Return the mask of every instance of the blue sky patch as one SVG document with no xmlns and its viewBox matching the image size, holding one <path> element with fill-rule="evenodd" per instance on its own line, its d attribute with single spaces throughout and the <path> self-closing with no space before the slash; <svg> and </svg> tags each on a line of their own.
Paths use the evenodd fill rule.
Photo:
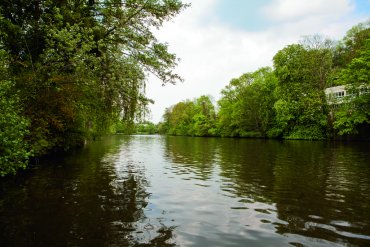
<svg viewBox="0 0 370 247">
<path fill-rule="evenodd" d="M 263 12 L 264 7 L 272 3 L 274 0 L 219 0 L 215 9 L 218 20 L 223 23 L 231 27 L 231 28 L 240 29 L 248 31 L 261 31 L 270 27 L 276 24 L 267 18 Z M 353 15 L 362 16 L 370 16 L 370 0 L 352 0 L 356 7 L 354 11 Z"/>
<path fill-rule="evenodd" d="M 356 10 L 357 14 L 363 15 L 367 15 L 370 19 L 370 0 L 357 0 L 355 1 L 356 5 Z"/>
<path fill-rule="evenodd" d="M 230 0 L 220 0 L 216 7 L 216 11 L 217 15 L 221 22 L 235 28 L 242 29 L 249 31 L 256 31 L 261 30 L 269 26 L 269 22 L 262 13 L 263 7 L 270 3 L 272 0 Z"/>
</svg>

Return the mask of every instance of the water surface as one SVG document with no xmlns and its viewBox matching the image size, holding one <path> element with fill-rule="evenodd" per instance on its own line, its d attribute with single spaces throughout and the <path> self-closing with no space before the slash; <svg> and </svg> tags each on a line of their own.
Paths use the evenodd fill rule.
<svg viewBox="0 0 370 247">
<path fill-rule="evenodd" d="M 85 148 L 60 157 L 51 157 L 32 169 L 19 176 L 0 180 L 0 246 L 370 246 L 370 143 L 343 143 L 233 139 L 148 136 L 116 136 L 89 144 Z"/>
</svg>

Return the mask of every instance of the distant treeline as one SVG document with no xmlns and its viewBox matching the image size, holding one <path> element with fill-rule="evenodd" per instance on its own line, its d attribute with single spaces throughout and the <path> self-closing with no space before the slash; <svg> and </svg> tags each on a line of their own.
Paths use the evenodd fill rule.
<svg viewBox="0 0 370 247">
<path fill-rule="evenodd" d="M 152 101 L 145 96 L 145 82 L 147 72 L 151 72 L 165 83 L 174 83 L 182 79 L 172 71 L 177 62 L 176 54 L 168 53 L 167 45 L 157 41 L 152 31 L 176 15 L 186 6 L 179 0 L 123 0 L 119 1 L 113 0 L 97 1 L 85 0 L 71 1 L 67 0 L 45 1 L 23 0 L 24 1 L 0 0 L 0 176 L 14 173 L 20 168 L 24 168 L 31 157 L 38 157 L 54 150 L 63 150 L 82 144 L 86 141 L 104 133 L 115 132 L 115 125 L 124 123 L 128 124 L 138 120 L 147 110 L 147 105 Z"/>
<path fill-rule="evenodd" d="M 117 123 L 115 127 L 115 133 L 118 134 L 130 134 L 130 135 L 134 134 L 138 134 L 149 135 L 158 134 L 158 125 L 153 123 L 149 121 L 142 121 L 134 123 L 129 123 L 122 121 L 118 123 Z"/>
<path fill-rule="evenodd" d="M 221 92 L 222 98 L 214 105 L 210 96 L 202 96 L 196 99 L 182 101 L 166 109 L 159 127 L 159 133 L 174 135 L 275 138 L 298 139 L 324 139 L 358 134 L 361 129 L 369 129 L 370 113 L 370 21 L 352 27 L 343 39 L 337 42 L 325 40 L 319 36 L 312 36 L 306 37 L 298 44 L 289 45 L 278 52 L 273 58 L 273 68 L 265 67 L 251 73 L 247 73 L 231 81 Z M 325 88 L 344 85 L 347 95 L 335 101 L 335 96 L 331 95 L 332 100 L 328 100 L 328 95 L 325 95 Z"/>
</svg>

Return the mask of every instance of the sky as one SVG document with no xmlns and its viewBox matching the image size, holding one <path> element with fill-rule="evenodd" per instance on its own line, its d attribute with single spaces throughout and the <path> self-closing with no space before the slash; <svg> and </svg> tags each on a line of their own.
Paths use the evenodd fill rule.
<svg viewBox="0 0 370 247">
<path fill-rule="evenodd" d="M 272 59 L 275 54 L 289 44 L 297 43 L 306 35 L 313 35 L 318 34 L 331 39 L 338 40 L 342 38 L 351 27 L 370 18 L 370 0 L 185 0 L 184 3 L 192 4 L 172 20 L 164 24 L 162 28 L 154 32 L 158 40 L 168 44 L 170 52 L 175 53 L 180 59 L 175 71 L 185 80 L 174 85 L 168 84 L 163 87 L 161 81 L 150 74 L 147 82 L 146 95 L 156 102 L 150 106 L 151 114 L 147 116 L 147 120 L 157 123 L 162 120 L 162 116 L 166 108 L 183 100 L 196 98 L 202 95 L 211 95 L 215 102 L 220 98 L 220 91 L 229 83 L 232 78 L 236 78 L 247 72 L 252 72 L 264 66 L 272 66 Z"/>
</svg>

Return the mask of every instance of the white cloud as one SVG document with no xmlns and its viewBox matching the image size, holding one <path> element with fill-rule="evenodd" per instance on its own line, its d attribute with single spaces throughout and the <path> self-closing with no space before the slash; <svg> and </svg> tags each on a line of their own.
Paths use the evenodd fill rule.
<svg viewBox="0 0 370 247">
<path fill-rule="evenodd" d="M 206 94 L 213 95 L 217 101 L 220 92 L 229 82 L 233 78 L 238 77 L 244 73 L 253 71 L 261 67 L 272 65 L 272 58 L 278 50 L 294 42 L 298 42 L 302 35 L 314 34 L 319 33 L 335 38 L 339 38 L 352 26 L 362 20 L 354 18 L 348 18 L 347 14 L 352 5 L 347 0 L 329 0 L 325 1 L 311 0 L 312 5 L 302 3 L 310 1 L 288 0 L 277 0 L 264 10 L 272 9 L 275 5 L 278 11 L 275 18 L 279 17 L 282 21 L 274 24 L 265 30 L 257 32 L 250 32 L 239 29 L 234 29 L 220 22 L 214 15 L 214 7 L 218 0 L 204 0 L 200 1 L 194 0 L 191 7 L 186 10 L 156 33 L 160 41 L 169 43 L 170 51 L 176 53 L 181 60 L 176 71 L 186 80 L 182 84 L 161 86 L 160 81 L 153 77 L 149 78 L 147 93 L 148 97 L 154 99 L 156 103 L 151 107 L 152 113 L 152 121 L 157 122 L 161 119 L 164 109 L 182 100 L 189 99 Z M 321 7 L 329 11 L 341 11 L 342 18 L 332 19 L 322 16 Z M 290 5 L 288 11 L 283 8 L 288 2 L 300 8 L 295 10 L 302 14 L 298 16 Z M 299 2 L 307 8 L 308 12 L 303 12 L 304 8 L 292 2 Z M 297 19 L 293 22 L 289 21 L 283 22 L 293 17 Z M 284 10 L 287 14 L 284 20 Z M 329 4 L 333 7 L 328 10 Z"/>
<path fill-rule="evenodd" d="M 265 35 L 258 35 L 251 33 L 229 29 L 211 18 L 207 20 L 203 17 L 210 13 L 216 1 L 209 0 L 207 1 L 195 1 L 192 6 L 172 22 L 167 24 L 157 33 L 157 37 L 161 40 L 169 43 L 170 51 L 176 53 L 181 60 L 177 69 L 177 72 L 184 77 L 185 81 L 174 86 L 169 84 L 162 88 L 159 81 L 151 76 L 148 87 L 148 96 L 154 99 L 156 104 L 151 107 L 153 115 L 153 121 L 158 122 L 161 116 L 164 112 L 164 108 L 185 99 L 190 99 L 205 94 L 209 94 L 213 96 L 217 99 L 221 89 L 227 85 L 231 78 L 240 76 L 243 73 L 254 70 L 260 67 L 270 65 L 271 57 L 276 50 L 267 43 Z"/>
<path fill-rule="evenodd" d="M 309 17 L 316 17 L 335 18 L 333 19 L 339 18 L 345 15 L 354 10 L 354 4 L 352 4 L 350 0 L 289 0 L 274 0 L 271 4 L 267 6 L 264 10 L 267 18 L 278 21 L 292 21 Z"/>
</svg>

